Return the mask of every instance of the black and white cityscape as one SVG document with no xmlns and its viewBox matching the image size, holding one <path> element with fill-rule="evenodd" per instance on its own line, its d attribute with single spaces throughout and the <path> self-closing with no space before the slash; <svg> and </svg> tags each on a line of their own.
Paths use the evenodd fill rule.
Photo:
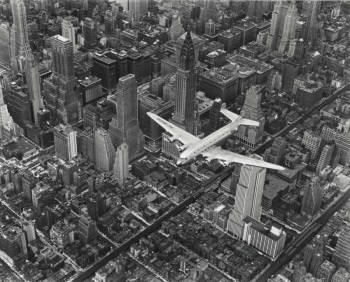
<svg viewBox="0 0 350 282">
<path fill-rule="evenodd" d="M 0 282 L 9 282 L 350 282 L 350 0 L 300 0 L 0 0 Z"/>
</svg>

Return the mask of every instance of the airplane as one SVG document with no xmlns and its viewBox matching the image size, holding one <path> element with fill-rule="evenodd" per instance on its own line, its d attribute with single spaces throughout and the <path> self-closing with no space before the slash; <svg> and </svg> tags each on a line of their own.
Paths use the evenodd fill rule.
<svg viewBox="0 0 350 282">
<path fill-rule="evenodd" d="M 232 121 L 228 124 L 204 138 L 201 139 L 165 120 L 153 113 L 149 112 L 146 114 L 151 118 L 173 136 L 168 138 L 170 142 L 179 141 L 184 145 L 178 146 L 177 147 L 180 153 L 180 159 L 178 159 L 176 163 L 179 167 L 194 162 L 198 156 L 202 156 L 209 162 L 215 159 L 219 160 L 222 164 L 226 166 L 232 163 L 237 163 L 277 170 L 284 170 L 284 167 L 249 157 L 236 153 L 222 149 L 221 146 L 227 138 L 237 131 L 240 125 L 259 126 L 259 122 L 247 119 L 240 116 L 224 108 L 222 108 L 220 112 Z"/>
</svg>

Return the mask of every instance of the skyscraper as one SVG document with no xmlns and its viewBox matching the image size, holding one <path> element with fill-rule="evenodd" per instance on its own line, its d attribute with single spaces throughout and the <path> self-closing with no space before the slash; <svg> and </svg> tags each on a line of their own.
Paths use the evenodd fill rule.
<svg viewBox="0 0 350 282">
<path fill-rule="evenodd" d="M 302 202 L 301 213 L 306 216 L 311 218 L 312 217 L 320 210 L 321 205 L 323 196 L 322 193 L 322 186 L 321 188 L 320 180 L 318 176 L 314 176 L 311 180 L 307 180 L 305 186 L 303 198 Z"/>
<path fill-rule="evenodd" d="M 308 130 L 304 132 L 304 135 L 302 141 L 302 145 L 304 145 L 306 149 L 310 150 L 311 154 L 311 158 L 313 161 L 318 154 L 321 144 L 322 139 L 321 137 L 316 135 L 315 133 L 310 130 Z"/>
<path fill-rule="evenodd" d="M 175 111 L 173 116 L 171 122 L 183 129 L 193 134 L 195 130 L 194 119 L 195 110 L 196 84 L 196 80 L 194 68 L 195 66 L 195 52 L 191 34 L 190 30 L 185 34 L 180 37 L 186 36 L 177 59 L 178 63 L 178 70 L 176 74 L 176 90 Z"/>
<path fill-rule="evenodd" d="M 266 150 L 265 157 L 265 161 L 276 164 L 280 165 L 282 161 L 286 151 L 286 144 L 287 144 L 286 140 L 282 137 L 277 137 L 272 144 L 272 146 L 268 149 Z"/>
<path fill-rule="evenodd" d="M 9 24 L 4 22 L 0 24 L 0 61 L 5 64 L 10 65 L 11 62 L 10 57 L 11 59 L 10 52 L 10 29 Z"/>
<path fill-rule="evenodd" d="M 114 176 L 117 181 L 120 185 L 124 185 L 124 184 L 126 180 L 129 175 L 129 171 L 128 167 L 129 163 L 129 149 L 127 144 L 126 143 L 122 143 L 118 148 L 116 154 L 114 166 Z"/>
<path fill-rule="evenodd" d="M 95 22 L 90 18 L 85 18 L 83 30 L 84 40 L 84 47 L 88 49 L 89 49 L 93 48 L 96 44 L 96 31 Z"/>
<path fill-rule="evenodd" d="M 55 153 L 57 156 L 67 161 L 69 161 L 73 158 L 77 156 L 77 132 L 70 126 L 66 126 L 61 124 L 57 126 L 56 126 L 54 131 L 54 135 Z"/>
<path fill-rule="evenodd" d="M 324 282 L 330 282 L 332 277 L 336 270 L 336 266 L 334 264 L 327 260 L 325 260 L 320 266 L 318 269 L 316 277 L 322 279 L 323 279 Z"/>
<path fill-rule="evenodd" d="M 265 168 L 256 167 L 247 165 L 242 165 L 240 173 L 240 177 L 236 192 L 236 199 L 234 208 L 229 217 L 227 224 L 227 231 L 233 235 L 241 239 L 243 236 L 244 227 L 244 223 L 243 219 L 249 216 L 256 220 L 260 220 L 262 209 L 261 205 L 263 189 L 265 181 L 266 172 Z M 258 158 L 258 155 L 253 157 Z"/>
<path fill-rule="evenodd" d="M 350 278 L 350 274 L 345 269 L 341 267 L 342 268 L 339 268 L 333 276 L 331 281 L 334 282 L 348 282 Z"/>
<path fill-rule="evenodd" d="M 26 63 L 26 80 L 28 88 L 29 98 L 31 102 L 32 112 L 33 117 L 32 118 L 33 122 L 37 125 L 39 125 L 38 118 L 38 113 L 41 107 L 42 107 L 41 94 L 41 85 L 38 68 L 38 65 L 34 58 L 33 54 L 30 52 L 28 55 Z"/>
<path fill-rule="evenodd" d="M 331 161 L 334 155 L 335 147 L 334 141 L 333 143 L 325 145 L 321 153 L 321 155 L 319 161 L 317 165 L 316 171 L 319 172 L 320 172 L 329 165 L 331 164 Z"/>
<path fill-rule="evenodd" d="M 116 96 L 114 98 L 117 104 L 117 114 L 113 117 L 109 127 L 109 129 L 114 147 L 117 148 L 123 143 L 127 144 L 129 148 L 129 156 L 130 160 L 133 160 L 141 155 L 143 151 L 144 138 L 139 126 L 138 119 L 137 83 L 134 74 L 129 74 L 119 79 Z"/>
<path fill-rule="evenodd" d="M 95 132 L 95 164 L 97 168 L 105 172 L 108 172 L 112 170 L 115 157 L 115 151 L 109 132 L 102 128 L 98 128 Z"/>
<path fill-rule="evenodd" d="M 294 266 L 294 271 L 291 282 L 299 282 L 304 275 L 306 275 L 307 272 L 303 262 L 297 262 Z"/>
<path fill-rule="evenodd" d="M 133 12 L 133 16 L 135 21 L 138 22 L 141 20 L 141 15 L 145 14 L 148 10 L 149 2 L 148 0 L 129 0 L 129 10 Z"/>
<path fill-rule="evenodd" d="M 335 142 L 338 147 L 340 152 L 340 156 L 339 163 L 343 165 L 349 164 L 350 162 L 350 153 L 349 149 L 350 145 L 350 132 L 344 132 L 336 134 L 335 138 Z"/>
<path fill-rule="evenodd" d="M 246 91 L 246 96 L 242 110 L 240 114 L 242 117 L 257 121 L 259 121 L 259 127 L 247 126 L 240 126 L 236 133 L 236 137 L 242 142 L 247 145 L 251 148 L 255 148 L 257 144 L 261 142 L 262 140 L 264 130 L 265 120 L 260 104 L 261 102 L 262 95 L 260 91 L 260 86 L 255 85 L 250 88 Z"/>
<path fill-rule="evenodd" d="M 81 117 L 79 106 L 77 87 L 77 80 L 74 73 L 73 56 L 73 43 L 68 39 L 59 35 L 51 36 L 52 50 L 52 67 L 53 65 L 52 71 L 53 73 L 52 78 L 45 80 L 44 85 L 44 94 L 48 108 L 51 112 L 52 117 L 56 118 L 60 122 L 73 124 L 78 121 Z"/>
<path fill-rule="evenodd" d="M 10 115 L 6 104 L 4 103 L 2 90 L 2 86 L 0 84 L 0 141 L 3 137 L 3 128 L 13 124 L 13 121 L 11 116 Z"/>
<path fill-rule="evenodd" d="M 270 31 L 268 36 L 266 46 L 272 50 L 277 50 L 280 43 L 283 32 L 284 24 L 286 17 L 287 12 L 289 7 L 288 4 L 281 0 L 279 0 L 275 3 L 274 8 L 274 10 L 272 14 L 272 17 Z"/>
<path fill-rule="evenodd" d="M 350 271 L 350 227 L 348 224 L 341 233 L 338 239 L 336 247 L 333 256 L 334 262 L 340 267 L 345 268 L 349 273 Z"/>
<path fill-rule="evenodd" d="M 278 48 L 278 52 L 279 54 L 283 54 L 288 51 L 290 42 L 294 37 L 295 36 L 295 32 L 297 17 L 297 9 L 296 5 L 295 0 L 293 0 L 290 5 L 288 9 L 286 17 L 284 23 L 282 38 L 280 44 Z"/>
<path fill-rule="evenodd" d="M 247 14 L 248 17 L 256 17 L 257 19 L 261 19 L 262 17 L 263 11 L 264 13 L 263 6 L 263 2 L 265 1 L 257 0 L 252 0 L 254 1 L 249 1 L 248 9 Z"/>
<path fill-rule="evenodd" d="M 73 47 L 73 53 L 77 52 L 76 51 L 76 42 L 75 29 L 73 25 L 73 24 L 69 18 L 65 18 L 67 19 L 63 19 L 61 27 L 62 27 L 62 36 L 69 39 L 72 43 Z"/>
<path fill-rule="evenodd" d="M 11 57 L 24 56 L 22 57 L 27 58 L 27 54 L 31 51 L 28 38 L 27 18 L 26 13 L 26 8 L 24 0 L 11 0 L 11 6 L 13 17 L 13 24 L 11 28 Z"/>
<path fill-rule="evenodd" d="M 315 47 L 318 29 L 317 28 L 317 20 L 319 3 L 321 3 L 317 0 L 310 0 L 306 3 L 308 4 L 307 10 L 306 25 L 306 38 L 305 38 L 311 46 L 311 48 Z M 305 2 L 302 4 L 305 5 Z"/>
</svg>

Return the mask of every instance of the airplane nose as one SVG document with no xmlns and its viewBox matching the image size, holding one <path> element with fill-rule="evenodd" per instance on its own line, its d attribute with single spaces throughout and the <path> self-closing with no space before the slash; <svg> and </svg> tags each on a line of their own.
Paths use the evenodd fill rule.
<svg viewBox="0 0 350 282">
<path fill-rule="evenodd" d="M 178 166 L 182 165 L 182 160 L 180 158 L 178 161 L 177 159 L 176 165 Z"/>
</svg>

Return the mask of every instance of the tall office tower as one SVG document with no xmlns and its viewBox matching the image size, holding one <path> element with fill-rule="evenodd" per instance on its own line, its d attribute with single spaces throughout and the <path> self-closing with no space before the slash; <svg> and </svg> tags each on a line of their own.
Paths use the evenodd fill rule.
<svg viewBox="0 0 350 282">
<path fill-rule="evenodd" d="M 291 282 L 299 282 L 303 276 L 305 276 L 307 272 L 303 262 L 301 260 L 294 265 L 294 271 Z"/>
<path fill-rule="evenodd" d="M 313 256 L 313 258 L 310 266 L 309 273 L 310 273 L 314 276 L 316 276 L 318 269 L 321 265 L 323 261 L 323 254 L 317 253 Z"/>
<path fill-rule="evenodd" d="M 172 123 L 189 132 L 190 133 L 194 133 L 195 129 L 194 121 L 195 107 L 196 87 L 195 64 L 195 52 L 190 30 L 189 29 L 185 35 L 186 36 L 177 59 L 178 63 L 178 69 L 176 75 L 176 88 L 175 109 L 174 114 L 171 120 Z"/>
<path fill-rule="evenodd" d="M 333 143 L 329 144 L 326 144 L 323 149 L 321 153 L 319 161 L 317 165 L 316 171 L 319 172 L 320 172 L 329 165 L 330 165 L 333 157 L 334 156 L 335 148 L 336 145 Z"/>
<path fill-rule="evenodd" d="M 209 119 L 210 129 L 211 131 L 215 131 L 219 129 L 220 128 L 222 123 L 221 120 L 221 112 L 222 102 L 220 98 L 216 98 L 218 99 L 215 99 L 209 112 Z"/>
<path fill-rule="evenodd" d="M 349 273 L 350 271 L 350 227 L 348 224 L 341 233 L 341 234 L 338 239 L 336 247 L 333 256 L 333 260 L 337 266 L 345 268 Z"/>
<path fill-rule="evenodd" d="M 98 235 L 98 231 L 96 223 L 87 213 L 83 213 L 80 217 L 78 223 L 78 227 L 77 229 L 80 240 L 86 244 L 90 242 L 95 239 Z"/>
<path fill-rule="evenodd" d="M 34 207 L 44 208 L 45 206 L 49 206 L 54 204 L 55 200 L 55 191 L 49 184 L 45 184 L 42 182 L 38 182 L 35 188 L 31 191 L 32 193 L 32 202 Z"/>
<path fill-rule="evenodd" d="M 240 173 L 240 177 L 236 192 L 236 199 L 234 208 L 229 217 L 227 224 L 227 231 L 233 235 L 239 238 L 243 238 L 244 224 L 244 218 L 249 216 L 259 221 L 261 216 L 262 208 L 261 204 L 262 198 L 263 189 L 265 181 L 266 173 L 266 169 L 264 168 L 251 166 L 247 165 L 242 165 Z M 259 159 L 258 155 L 253 157 Z"/>
<path fill-rule="evenodd" d="M 349 151 L 350 143 L 350 132 L 342 132 L 344 133 L 340 133 L 336 134 L 335 138 L 335 142 L 338 147 L 340 152 L 340 156 L 339 163 L 343 165 L 349 164 L 350 162 L 350 149 Z"/>
<path fill-rule="evenodd" d="M 8 65 L 12 64 L 11 63 L 10 56 L 10 28 L 8 23 L 4 22 L 0 24 L 0 61 L 5 64 Z"/>
<path fill-rule="evenodd" d="M 127 144 L 129 148 L 129 157 L 131 161 L 138 157 L 143 153 L 144 138 L 139 126 L 138 119 L 137 83 L 134 74 L 129 74 L 120 78 L 119 81 L 116 94 L 114 98 L 117 104 L 117 114 L 113 117 L 109 127 L 109 129 L 114 147 L 117 148 L 123 143 Z"/>
<path fill-rule="evenodd" d="M 309 271 L 312 260 L 315 253 L 315 244 L 313 243 L 314 244 L 309 244 L 305 247 L 303 255 L 303 263 L 305 267 L 307 272 Z"/>
<path fill-rule="evenodd" d="M 342 268 L 339 268 L 333 276 L 331 282 L 348 282 L 350 280 L 350 276 L 349 272 L 347 272 L 344 268 L 340 267 Z"/>
<path fill-rule="evenodd" d="M 324 282 L 330 282 L 332 277 L 336 270 L 336 266 L 334 264 L 327 260 L 325 260 L 320 266 L 318 269 L 316 277 L 317 278 L 323 279 Z"/>
<path fill-rule="evenodd" d="M 55 154 L 59 157 L 67 161 L 69 161 L 75 157 L 77 156 L 77 133 L 71 126 L 67 126 L 60 124 L 59 125 L 55 127 L 54 134 Z"/>
<path fill-rule="evenodd" d="M 275 3 L 274 8 L 274 10 L 272 14 L 272 17 L 270 31 L 267 39 L 267 43 L 266 44 L 269 49 L 274 50 L 278 49 L 283 32 L 284 23 L 286 18 L 287 12 L 289 8 L 288 4 L 281 0 L 279 0 Z"/>
<path fill-rule="evenodd" d="M 265 161 L 276 164 L 281 165 L 283 159 L 286 152 L 286 147 L 287 143 L 285 139 L 282 137 L 277 137 L 272 144 L 272 146 L 266 150 L 265 155 Z"/>
<path fill-rule="evenodd" d="M 36 240 L 35 223 L 33 220 L 24 221 L 23 219 L 22 226 L 22 227 L 26 234 L 28 244 Z"/>
<path fill-rule="evenodd" d="M 318 154 L 321 144 L 322 139 L 321 137 L 316 135 L 311 131 L 305 131 L 304 134 L 302 141 L 302 145 L 304 145 L 306 149 L 310 150 L 311 154 L 311 158 L 313 161 Z"/>
<path fill-rule="evenodd" d="M 69 39 L 72 43 L 73 47 L 73 53 L 76 53 L 76 41 L 75 28 L 72 23 L 71 20 L 67 19 L 63 19 L 61 26 L 62 30 L 62 36 Z"/>
<path fill-rule="evenodd" d="M 90 49 L 96 46 L 96 25 L 94 21 L 90 18 L 85 18 L 83 29 L 84 41 L 84 46 L 86 49 Z"/>
<path fill-rule="evenodd" d="M 260 86 L 255 85 L 250 88 L 246 91 L 246 96 L 242 110 L 240 114 L 243 118 L 247 118 L 252 120 L 259 121 L 259 127 L 247 126 L 240 126 L 236 134 L 236 137 L 245 144 L 251 148 L 255 148 L 257 144 L 261 142 L 262 140 L 264 130 L 265 120 L 260 104 L 261 102 L 262 95 L 260 91 Z"/>
<path fill-rule="evenodd" d="M 105 13 L 104 23 L 105 25 L 105 34 L 108 36 L 112 36 L 115 31 L 115 30 L 117 27 L 117 22 L 116 15 L 113 11 L 109 10 L 108 9 Z"/>
<path fill-rule="evenodd" d="M 320 184 L 320 180 L 318 176 L 314 176 L 311 180 L 307 180 L 305 187 L 302 203 L 301 212 L 304 215 L 310 218 L 314 216 L 320 209 L 322 201 L 323 196 L 322 193 L 323 193 L 322 188 Z"/>
<path fill-rule="evenodd" d="M 44 94 L 47 104 L 48 109 L 51 111 L 51 116 L 60 122 L 74 124 L 80 119 L 80 114 L 77 86 L 77 80 L 74 73 L 73 56 L 73 43 L 68 39 L 59 35 L 56 35 L 51 37 L 52 53 L 53 60 L 52 61 L 52 77 L 44 81 Z"/>
<path fill-rule="evenodd" d="M 295 0 L 293 0 L 290 5 L 288 9 L 286 17 L 284 23 L 282 38 L 280 44 L 278 48 L 278 52 L 279 54 L 283 54 L 288 51 L 290 42 L 294 37 L 295 36 L 295 32 L 297 17 L 297 9 L 296 5 Z"/>
<path fill-rule="evenodd" d="M 129 0 L 129 10 L 132 11 L 134 19 L 137 22 L 141 21 L 141 16 L 146 13 L 148 12 L 149 2 L 148 0 Z"/>
<path fill-rule="evenodd" d="M 27 23 L 26 8 L 24 0 L 11 0 L 11 6 L 13 17 L 13 24 L 11 28 L 11 58 L 15 73 L 18 68 L 18 63 L 17 61 L 19 57 L 24 57 L 22 58 L 27 59 L 28 55 L 32 52 L 29 44 Z M 20 66 L 24 69 L 26 66 Z"/>
<path fill-rule="evenodd" d="M 125 182 L 129 175 L 129 171 L 128 167 L 129 163 L 129 149 L 127 144 L 123 142 L 118 148 L 116 154 L 114 166 L 114 176 L 118 183 L 122 186 L 123 186 Z"/>
<path fill-rule="evenodd" d="M 9 113 L 7 106 L 4 102 L 2 88 L 1 84 L 0 87 L 0 141 L 3 137 L 3 131 L 4 127 L 12 126 L 13 122 L 13 120 Z"/>
<path fill-rule="evenodd" d="M 247 14 L 248 17 L 253 18 L 251 17 L 256 17 L 257 19 L 261 19 L 262 17 L 263 11 L 264 13 L 263 6 L 263 2 L 265 1 L 257 0 L 252 0 L 254 1 L 249 1 L 248 9 Z"/>
<path fill-rule="evenodd" d="M 115 151 L 109 132 L 102 128 L 98 128 L 95 132 L 95 164 L 97 168 L 105 172 L 108 172 L 112 170 L 115 157 Z"/>
<path fill-rule="evenodd" d="M 317 20 L 319 3 L 321 3 L 317 0 L 309 0 L 308 3 L 307 13 L 306 20 L 306 38 L 305 38 L 310 45 L 311 43 L 311 48 L 314 48 L 316 42 L 318 29 L 317 28 Z"/>
<path fill-rule="evenodd" d="M 28 88 L 29 98 L 31 102 L 32 112 L 33 117 L 32 118 L 33 122 L 38 126 L 39 125 L 38 118 L 38 113 L 41 107 L 42 107 L 41 94 L 41 84 L 39 74 L 38 65 L 34 58 L 33 54 L 29 53 L 27 58 L 26 65 L 26 81 Z"/>
<path fill-rule="evenodd" d="M 242 165 L 240 164 L 235 164 L 235 167 L 231 177 L 230 191 L 233 196 L 236 196 L 237 186 L 239 182 L 240 176 Z"/>
<path fill-rule="evenodd" d="M 31 171 L 27 170 L 25 170 L 22 175 L 21 177 L 23 193 L 26 198 L 30 201 L 32 201 L 32 188 L 33 190 L 35 186 L 38 181 L 38 178 L 34 177 L 33 173 Z"/>
<path fill-rule="evenodd" d="M 185 33 L 185 29 L 184 31 L 181 21 L 181 17 L 178 15 L 173 15 L 171 26 L 169 29 L 168 33 L 169 37 L 170 40 L 175 41 L 183 34 Z"/>
<path fill-rule="evenodd" d="M 27 248 L 27 243 L 26 241 L 24 232 L 18 227 L 13 225 L 11 226 L 7 226 L 3 227 L 0 231 L 0 249 L 5 253 L 5 257 L 6 257 L 15 262 L 18 258 L 18 260 L 23 259 L 23 255 L 26 255 L 28 251 Z"/>
</svg>

